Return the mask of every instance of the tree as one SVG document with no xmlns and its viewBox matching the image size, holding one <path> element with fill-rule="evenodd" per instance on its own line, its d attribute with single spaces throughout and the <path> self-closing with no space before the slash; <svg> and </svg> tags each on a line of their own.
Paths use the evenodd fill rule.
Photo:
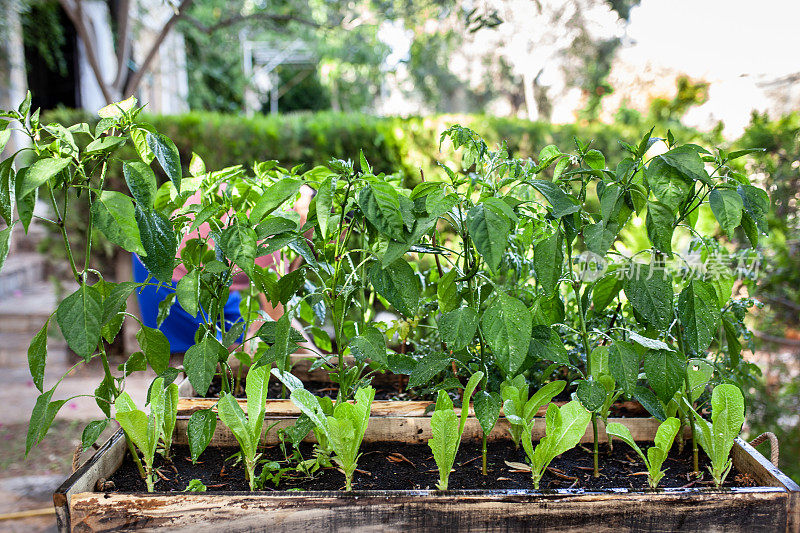
<svg viewBox="0 0 800 533">
<path fill-rule="evenodd" d="M 179 20 L 186 19 L 198 24 L 197 20 L 189 18 L 189 11 L 195 0 L 168 0 L 168 4 L 173 8 L 173 12 L 160 27 L 143 60 L 130 76 L 128 68 L 131 58 L 132 29 L 131 0 L 119 0 L 112 15 L 117 32 L 116 61 L 116 71 L 111 81 L 106 80 L 99 63 L 97 45 L 90 31 L 90 22 L 86 14 L 82 0 L 58 0 L 72 22 L 77 33 L 84 45 L 87 59 L 104 97 L 108 103 L 114 102 L 134 93 L 148 71 L 162 44 Z M 209 33 L 249 20 L 265 20 L 281 23 L 297 22 L 309 25 L 316 25 L 305 18 L 292 6 L 291 10 L 271 11 L 266 9 L 247 12 L 236 12 L 232 15 L 221 19 L 212 26 L 203 26 L 203 30 Z"/>
</svg>

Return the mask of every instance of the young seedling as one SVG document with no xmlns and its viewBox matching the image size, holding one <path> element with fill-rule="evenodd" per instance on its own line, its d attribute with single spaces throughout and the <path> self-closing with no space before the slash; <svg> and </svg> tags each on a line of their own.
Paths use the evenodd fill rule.
<svg viewBox="0 0 800 533">
<path fill-rule="evenodd" d="M 457 454 L 468 415 L 470 398 L 476 387 L 483 378 L 483 372 L 479 371 L 471 376 L 464 390 L 460 417 L 455 414 L 452 400 L 445 391 L 439 390 L 435 410 L 431 419 L 431 425 L 432 435 L 428 442 L 433 454 L 439 473 L 439 482 L 436 487 L 440 490 L 448 490 L 448 480 Z"/>
<path fill-rule="evenodd" d="M 660 424 L 655 436 L 655 446 L 648 448 L 646 456 L 636 443 L 627 427 L 619 423 L 608 423 L 605 429 L 610 438 L 614 436 L 622 440 L 634 449 L 644 462 L 648 470 L 648 483 L 651 489 L 657 488 L 659 482 L 665 474 L 661 467 L 666 459 L 681 425 L 680 421 L 676 418 L 670 417 Z"/>
<path fill-rule="evenodd" d="M 240 446 L 244 461 L 250 490 L 255 490 L 256 485 L 255 468 L 260 454 L 257 453 L 261 437 L 268 389 L 269 375 L 269 366 L 262 366 L 249 371 L 246 382 L 247 414 L 243 412 L 236 399 L 232 394 L 223 393 L 218 403 L 218 411 L 220 420 L 230 429 Z"/>
<path fill-rule="evenodd" d="M 301 388 L 293 390 L 291 394 L 291 400 L 305 415 L 309 417 L 321 434 L 325 436 L 335 454 L 333 459 L 340 467 L 344 473 L 346 482 L 346 491 L 352 491 L 352 478 L 356 468 L 359 456 L 358 452 L 368 425 L 371 407 L 375 394 L 375 389 L 371 387 L 365 387 L 357 390 L 355 394 L 355 403 L 339 402 L 335 405 L 332 415 L 326 415 L 318 397 Z"/>
<path fill-rule="evenodd" d="M 720 487 L 724 482 L 732 466 L 730 455 L 735 440 L 741 431 L 744 420 L 744 398 L 739 388 L 731 384 L 721 384 L 714 388 L 711 401 L 712 413 L 710 423 L 705 420 L 689 405 L 684 400 L 684 404 L 695 416 L 695 433 L 699 444 L 711 460 L 711 465 L 709 469 L 716 487 Z"/>
<path fill-rule="evenodd" d="M 523 375 L 518 375 L 512 380 L 505 381 L 501 387 L 501 392 L 504 402 L 503 407 L 504 413 L 510 424 L 509 430 L 515 446 L 519 447 L 521 437 L 525 429 L 525 423 L 530 423 L 540 408 L 548 403 L 566 387 L 566 381 L 555 381 L 547 384 L 540 388 L 532 397 L 528 398 L 529 388 Z M 521 422 L 515 422 L 518 418 Z"/>
<path fill-rule="evenodd" d="M 497 423 L 502 405 L 501 395 L 496 392 L 489 392 L 484 390 L 476 393 L 473 403 L 476 417 L 478 419 L 482 432 L 482 475 L 488 475 L 487 464 L 487 444 L 488 436 L 491 432 Z"/>
<path fill-rule="evenodd" d="M 178 387 L 175 383 L 171 383 L 164 391 L 164 414 L 162 440 L 163 449 L 162 454 L 165 459 L 170 460 L 170 454 L 172 443 L 173 434 L 177 419 L 177 407 L 179 396 L 179 392 Z"/>
<path fill-rule="evenodd" d="M 578 401 L 573 400 L 560 408 L 551 403 L 547 409 L 546 418 L 546 433 L 534 450 L 532 439 L 534 420 L 528 422 L 518 418 L 513 423 L 524 424 L 526 434 L 522 444 L 530 463 L 534 488 L 538 490 L 540 481 L 547 467 L 554 458 L 576 446 L 584 435 L 587 427 L 591 420 L 591 414 Z"/>
<path fill-rule="evenodd" d="M 187 486 L 182 492 L 207 492 L 207 486 L 199 479 L 191 479 Z"/>
<path fill-rule="evenodd" d="M 150 415 L 138 410 L 130 395 L 126 392 L 121 393 L 115 401 L 116 419 L 129 439 L 142 454 L 145 465 L 144 472 L 148 492 L 154 492 L 153 464 L 157 446 L 164 432 L 165 405 L 165 391 L 163 385 L 163 378 L 156 378 L 152 385 L 150 397 Z"/>
</svg>

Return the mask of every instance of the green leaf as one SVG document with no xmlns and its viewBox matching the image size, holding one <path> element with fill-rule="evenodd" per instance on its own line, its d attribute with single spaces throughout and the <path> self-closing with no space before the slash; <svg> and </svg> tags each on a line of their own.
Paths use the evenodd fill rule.
<svg viewBox="0 0 800 533">
<path fill-rule="evenodd" d="M 737 368 L 741 359 L 741 351 L 742 347 L 741 343 L 738 339 L 738 334 L 733 324 L 728 320 L 723 318 L 723 324 L 726 342 L 731 363 L 732 368 Z"/>
<path fill-rule="evenodd" d="M 722 384 L 715 387 L 712 396 L 711 404 L 712 410 L 712 428 L 713 449 L 712 462 L 715 466 L 724 464 L 728 457 L 733 446 L 734 441 L 741 431 L 744 420 L 744 398 L 739 388 L 731 384 Z"/>
<path fill-rule="evenodd" d="M 623 284 L 622 279 L 613 272 L 611 272 L 598 279 L 594 284 L 592 290 L 592 302 L 595 313 L 601 313 L 612 302 L 622 288 Z"/>
<path fill-rule="evenodd" d="M 597 170 L 603 170 L 606 164 L 605 159 L 602 153 L 597 150 L 593 149 L 587 152 L 584 157 L 584 162 L 591 168 Z"/>
<path fill-rule="evenodd" d="M 127 112 L 131 111 L 137 105 L 138 101 L 134 96 L 131 96 L 124 100 L 106 105 L 97 112 L 99 117 L 104 118 L 120 118 Z"/>
<path fill-rule="evenodd" d="M 19 220 L 22 222 L 26 235 L 30 224 L 33 217 L 34 210 L 38 197 L 38 189 L 23 197 L 17 199 L 17 211 L 19 216 Z M 17 176 L 17 181 L 19 181 L 19 176 L 25 174 L 28 168 L 24 169 L 21 169 Z"/>
<path fill-rule="evenodd" d="M 769 205 L 770 201 L 766 192 L 762 189 L 749 185 L 741 185 L 736 189 L 743 201 L 743 208 L 745 212 L 752 220 L 761 233 L 767 233 L 768 227 L 766 216 L 769 211 Z"/>
<path fill-rule="evenodd" d="M 207 172 L 205 164 L 201 157 L 197 153 L 192 152 L 192 154 L 189 165 L 189 172 L 193 177 L 197 177 L 201 176 Z"/>
<path fill-rule="evenodd" d="M 563 258 L 562 245 L 562 237 L 560 232 L 556 232 L 551 236 L 541 241 L 534 246 L 534 255 L 533 264 L 536 281 L 543 287 L 546 297 L 551 298 L 557 292 L 562 271 Z"/>
<path fill-rule="evenodd" d="M 566 366 L 570 365 L 569 355 L 565 347 L 563 342 L 556 331 L 552 327 L 541 325 L 535 325 L 532 329 L 528 352 L 531 357 L 547 361 L 551 361 Z"/>
<path fill-rule="evenodd" d="M 642 386 L 637 386 L 634 392 L 634 397 L 651 415 L 659 420 L 665 420 L 667 417 L 664 410 L 664 406 L 661 402 L 651 390 Z"/>
<path fill-rule="evenodd" d="M 696 146 L 685 145 L 679 146 L 659 156 L 664 162 L 689 179 L 706 183 L 710 180 L 704 164 L 699 154 Z"/>
<path fill-rule="evenodd" d="M 606 390 L 599 382 L 592 380 L 583 380 L 579 381 L 576 393 L 581 404 L 589 411 L 597 411 L 604 403 L 606 396 Z"/>
<path fill-rule="evenodd" d="M 405 316 L 411 318 L 415 316 L 420 303 L 420 282 L 412 267 L 403 259 L 398 259 L 383 269 L 379 262 L 374 262 L 369 269 L 369 278 L 375 290 L 401 313 Z"/>
<path fill-rule="evenodd" d="M 667 403 L 681 387 L 684 381 L 684 375 L 686 368 L 686 364 L 681 355 L 674 351 L 660 350 L 649 350 L 644 357 L 644 369 L 648 382 L 658 397 L 662 402 Z"/>
<path fill-rule="evenodd" d="M 445 370 L 452 360 L 449 356 L 441 352 L 435 352 L 425 356 L 419 360 L 411 373 L 409 377 L 408 387 L 413 388 L 428 384 L 436 375 Z"/>
<path fill-rule="evenodd" d="M 218 243 L 227 258 L 242 269 L 247 274 L 251 274 L 255 265 L 255 259 L 257 251 L 256 234 L 252 228 L 247 227 L 237 224 L 225 228 L 220 236 Z"/>
<path fill-rule="evenodd" d="M 137 161 L 123 161 L 123 174 L 129 190 L 136 201 L 143 209 L 152 209 L 154 206 L 154 202 L 157 190 L 157 180 L 155 174 L 149 164 Z"/>
<path fill-rule="evenodd" d="M 124 137 L 106 136 L 105 137 L 101 137 L 94 140 L 87 145 L 84 151 L 84 155 L 93 155 L 112 151 L 127 141 Z"/>
<path fill-rule="evenodd" d="M 403 240 L 403 228 L 404 224 L 397 192 L 390 184 L 382 182 L 374 182 L 366 185 L 361 191 L 358 197 L 358 204 L 366 219 L 381 233 L 396 240 Z"/>
<path fill-rule="evenodd" d="M 257 368 L 251 368 L 247 375 L 246 386 L 248 425 L 249 433 L 255 449 L 260 441 L 266 407 L 266 402 L 268 394 L 270 371 L 269 366 L 262 366 Z"/>
<path fill-rule="evenodd" d="M 320 237 L 327 238 L 329 229 L 328 227 L 331 215 L 334 189 L 332 177 L 328 177 L 320 186 L 313 201 L 316 203 L 317 220 L 320 228 Z"/>
<path fill-rule="evenodd" d="M 131 294 L 140 284 L 131 281 L 113 284 L 109 293 L 103 300 L 102 324 L 106 324 L 116 317 L 118 313 L 124 309 L 127 300 Z"/>
<path fill-rule="evenodd" d="M 648 461 L 641 449 L 636 443 L 630 431 L 627 427 L 619 423 L 611 422 L 606 425 L 606 433 L 620 439 L 630 446 L 643 460 L 647 465 Z"/>
<path fill-rule="evenodd" d="M 148 132 L 147 130 L 140 128 L 132 128 L 130 131 L 131 138 L 138 154 L 143 162 L 149 166 L 155 157 L 153 153 L 148 146 L 146 136 Z"/>
<path fill-rule="evenodd" d="M 458 273 L 456 269 L 451 269 L 440 278 L 437 287 L 437 298 L 439 305 L 439 310 L 444 313 L 452 311 L 458 307 L 461 300 L 456 281 L 458 277 Z"/>
<path fill-rule="evenodd" d="M 212 438 L 216 429 L 217 419 L 216 413 L 211 409 L 202 409 L 192 413 L 188 421 L 187 430 L 188 442 L 193 463 L 195 463 L 202 452 L 206 449 Z"/>
<path fill-rule="evenodd" d="M 245 457 L 249 459 L 255 456 L 256 450 L 256 444 L 253 440 L 249 430 L 247 418 L 233 395 L 223 392 L 217 404 L 218 414 L 219 418 L 230 430 L 239 443 Z"/>
<path fill-rule="evenodd" d="M 5 261 L 6 260 L 10 250 L 10 242 L 11 234 L 13 229 L 13 225 L 0 231 L 0 270 L 1 272 Z"/>
<path fill-rule="evenodd" d="M 251 223 L 258 223 L 266 216 L 274 211 L 297 193 L 303 184 L 302 180 L 290 178 L 283 178 L 266 189 L 251 211 L 250 216 Z"/>
<path fill-rule="evenodd" d="M 142 325 L 141 329 L 136 334 L 136 338 L 151 367 L 156 374 L 159 375 L 166 371 L 169 365 L 170 353 L 170 345 L 166 336 L 159 330 Z"/>
<path fill-rule="evenodd" d="M 388 362 L 386 351 L 386 341 L 383 334 L 379 330 L 373 326 L 368 326 L 361 334 L 351 339 L 349 346 L 352 354 L 360 363 L 369 360 L 380 363 L 385 366 Z"/>
<path fill-rule="evenodd" d="M 146 253 L 143 247 L 139 229 L 135 217 L 135 209 L 133 203 L 129 197 L 116 191 L 102 191 L 92 204 L 91 209 L 91 214 L 93 222 L 96 226 L 106 237 L 111 242 L 130 252 L 142 255 Z"/>
<path fill-rule="evenodd" d="M 481 324 L 485 338 L 493 351 L 498 365 L 507 376 L 515 375 L 518 369 L 522 366 L 529 348 L 532 328 L 532 320 L 531 315 L 526 306 L 519 300 L 501 291 L 493 300 L 484 312 Z"/>
<path fill-rule="evenodd" d="M 671 242 L 674 231 L 676 219 L 670 207 L 659 202 L 653 201 L 647 201 L 647 209 L 646 226 L 648 237 L 653 247 L 671 257 L 672 253 Z"/>
<path fill-rule="evenodd" d="M 197 316 L 200 308 L 199 304 L 200 294 L 200 270 L 195 269 L 182 277 L 177 284 L 176 289 L 176 294 L 178 302 L 187 313 L 192 316 Z"/>
<path fill-rule="evenodd" d="M 137 206 L 135 210 L 136 222 L 140 232 L 141 242 L 146 254 L 140 258 L 149 273 L 159 281 L 167 283 L 171 281 L 175 262 L 178 242 L 171 221 L 160 213 L 152 210 L 144 210 Z"/>
<path fill-rule="evenodd" d="M 691 350 L 699 354 L 706 350 L 715 337 L 721 313 L 715 289 L 711 284 L 698 280 L 692 280 L 682 291 L 678 298 L 678 315 L 684 328 L 684 335 L 686 342 Z"/>
<path fill-rule="evenodd" d="M 451 351 L 457 352 L 465 348 L 471 344 L 475 336 L 479 319 L 477 312 L 473 308 L 466 307 L 447 312 L 442 314 L 438 321 L 438 325 L 439 333 L 443 341 Z"/>
<path fill-rule="evenodd" d="M 677 212 L 680 206 L 686 199 L 692 189 L 692 182 L 682 172 L 671 165 L 661 156 L 656 156 L 649 164 L 645 172 L 647 182 L 651 190 L 659 201 L 668 207 L 674 212 Z"/>
<path fill-rule="evenodd" d="M 637 384 L 640 364 L 640 358 L 633 345 L 623 341 L 615 341 L 609 349 L 609 367 L 611 374 L 627 396 L 633 396 Z"/>
<path fill-rule="evenodd" d="M 187 350 L 184 356 L 184 365 L 186 372 L 188 378 L 193 387 L 200 396 L 205 396 L 215 373 L 217 363 L 227 358 L 228 353 L 224 346 L 214 337 L 210 335 L 206 335 L 199 343 L 192 346 Z"/>
<path fill-rule="evenodd" d="M 545 197 L 552 206 L 552 213 L 555 218 L 559 218 L 579 211 L 580 207 L 574 199 L 568 195 L 555 184 L 549 181 L 537 179 L 527 182 Z"/>
<path fill-rule="evenodd" d="M 505 213 L 492 204 L 484 203 L 473 207 L 467 214 L 467 225 L 472 239 L 476 248 L 486 262 L 488 267 L 493 271 L 497 269 L 499 265 L 506 248 L 510 231 L 510 222 Z"/>
<path fill-rule="evenodd" d="M 102 295 L 96 288 L 84 284 L 60 303 L 56 311 L 56 320 L 69 347 L 79 356 L 87 360 L 94 352 L 100 340 L 102 309 Z"/>
<path fill-rule="evenodd" d="M 47 332 L 49 324 L 49 318 L 45 322 L 43 326 L 36 334 L 33 338 L 29 346 L 27 353 L 29 367 L 33 382 L 39 391 L 43 393 L 43 383 L 47 354 Z"/>
<path fill-rule="evenodd" d="M 0 162 L 0 216 L 5 222 L 6 226 L 11 226 L 13 222 L 13 217 L 15 194 L 15 187 L 16 175 L 13 168 L 13 157 Z"/>
<path fill-rule="evenodd" d="M 123 411 L 118 410 L 115 416 L 115 418 L 135 446 L 143 452 L 146 458 L 150 457 L 147 451 L 150 447 L 150 441 L 148 433 L 148 417 L 144 412 L 139 410 Z"/>
<path fill-rule="evenodd" d="M 742 197 L 735 191 L 728 189 L 713 189 L 709 195 L 709 204 L 714 215 L 722 228 L 730 238 L 732 238 L 736 227 L 740 225 L 742 218 L 742 213 L 744 205 Z"/>
<path fill-rule="evenodd" d="M 440 480 L 436 487 L 442 490 L 447 490 L 450 472 L 453 466 L 460 441 L 460 436 L 458 428 L 458 417 L 452 409 L 435 410 L 431 418 L 431 437 L 428 441 L 439 471 Z M 444 391 L 439 390 L 439 396 L 446 395 Z"/>
<path fill-rule="evenodd" d="M 148 147 L 161 166 L 167 176 L 174 185 L 176 190 L 180 193 L 182 174 L 179 152 L 173 141 L 169 138 L 162 134 L 148 131 L 145 135 L 146 142 Z"/>
<path fill-rule="evenodd" d="M 44 392 L 38 396 L 31 414 L 26 440 L 26 456 L 34 445 L 38 444 L 46 435 L 51 424 L 61 406 L 67 401 L 61 400 L 54 402 L 50 402 L 55 388 Z"/>
<path fill-rule="evenodd" d="M 673 314 L 673 293 L 671 280 L 655 267 L 649 264 L 631 263 L 632 274 L 626 277 L 623 285 L 626 296 L 636 311 L 648 321 L 651 325 L 660 330 L 665 330 L 671 325 Z"/>
<path fill-rule="evenodd" d="M 81 450 L 85 451 L 95 443 L 107 426 L 108 422 L 108 418 L 103 420 L 91 421 L 84 429 L 81 438 Z"/>
<path fill-rule="evenodd" d="M 484 435 L 488 436 L 498 421 L 502 402 L 500 395 L 496 392 L 479 391 L 474 397 L 473 403 L 476 417 L 480 424 Z"/>
<path fill-rule="evenodd" d="M 17 177 L 16 184 L 16 197 L 18 201 L 28 195 L 64 169 L 70 164 L 71 159 L 67 158 L 54 158 L 42 158 L 33 163 L 24 173 L 20 172 Z"/>
<path fill-rule="evenodd" d="M 591 419 L 591 414 L 577 401 L 573 400 L 559 408 L 561 423 L 555 427 L 547 426 L 547 435 L 550 439 L 548 445 L 551 450 L 553 457 L 560 455 L 573 448 L 578 444 L 584 435 L 587 427 Z M 552 408 L 556 408 L 554 404 L 551 404 Z M 551 433 L 551 429 L 557 430 Z"/>
</svg>

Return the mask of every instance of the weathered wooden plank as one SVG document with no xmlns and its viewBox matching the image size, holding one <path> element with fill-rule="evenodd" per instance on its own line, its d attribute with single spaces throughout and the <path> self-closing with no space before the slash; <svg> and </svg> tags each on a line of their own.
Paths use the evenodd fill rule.
<svg viewBox="0 0 800 533">
<path fill-rule="evenodd" d="M 436 403 L 432 401 L 408 401 L 386 400 L 374 400 L 371 409 L 371 416 L 413 416 L 417 417 L 430 416 L 431 412 L 425 410 Z M 212 399 L 189 397 L 180 397 L 178 405 L 178 415 L 188 416 L 197 410 L 211 408 L 216 405 L 217 399 Z M 266 412 L 272 415 L 281 416 L 298 416 L 301 412 L 290 400 L 270 399 L 266 401 Z M 618 406 L 629 411 L 634 411 L 642 407 L 636 402 L 618 402 Z M 189 380 L 185 380 L 179 386 L 179 394 L 181 390 L 193 393 L 193 389 L 186 389 L 185 385 Z M 546 410 L 546 405 L 537 411 L 536 417 L 544 417 Z M 246 399 L 242 398 L 237 400 L 242 409 L 246 411 Z M 475 416 L 472 404 L 470 404 L 469 416 Z M 560 406 L 567 402 L 552 402 Z"/>
<path fill-rule="evenodd" d="M 618 531 L 796 531 L 796 501 L 799 487 L 739 438 L 732 453 L 738 469 L 771 486 L 717 491 L 709 489 L 668 489 L 656 492 L 635 492 L 622 489 L 592 492 L 568 489 L 546 492 L 519 490 L 438 492 L 434 491 L 377 491 L 348 494 L 337 492 L 298 493 L 130 494 L 104 494 L 92 492 L 99 477 L 108 478 L 119 466 L 127 448 L 120 430 L 56 492 L 54 498 L 60 531 L 85 531 L 152 530 L 189 531 L 223 529 L 230 531 L 338 531 L 342 530 L 421 531 Z M 425 417 L 384 417 L 372 418 L 364 440 L 381 441 L 425 442 L 430 437 L 430 420 Z M 630 418 L 612 420 L 628 425 L 636 440 L 652 440 L 658 424 L 655 420 Z M 212 445 L 237 445 L 227 429 L 219 423 Z M 481 437 L 476 419 L 469 419 L 464 436 L 467 440 Z M 179 419 L 175 444 L 185 443 L 185 416 Z M 502 419 L 491 439 L 508 438 Z M 267 418 L 285 427 L 293 422 L 293 416 Z M 534 438 L 540 438 L 544 423 L 534 425 Z M 266 434 L 265 442 L 274 442 L 275 427 Z M 592 440 L 588 429 L 583 441 Z M 601 437 L 606 436 L 600 423 Z"/>
<path fill-rule="evenodd" d="M 168 530 L 189 532 L 219 530 L 232 531 L 317 531 L 321 532 L 360 531 L 423 532 L 432 531 L 598 531 L 679 531 L 702 532 L 727 531 L 777 531 L 785 528 L 787 493 L 774 489 L 759 492 L 667 491 L 656 493 L 576 493 L 532 494 L 521 491 L 515 494 L 479 494 L 467 492 L 443 494 L 426 491 L 371 492 L 348 495 L 340 493 L 285 493 L 252 495 L 246 493 L 153 495 L 81 494 L 74 496 L 71 510 L 76 531 Z"/>
<path fill-rule="evenodd" d="M 68 531 L 70 527 L 70 518 L 68 510 L 68 505 L 72 496 L 79 493 L 94 492 L 97 481 L 101 478 L 108 478 L 119 468 L 123 461 L 127 450 L 127 445 L 122 430 L 118 430 L 100 447 L 92 457 L 77 470 L 54 492 L 53 499 L 56 511 L 57 523 L 60 531 Z"/>
</svg>

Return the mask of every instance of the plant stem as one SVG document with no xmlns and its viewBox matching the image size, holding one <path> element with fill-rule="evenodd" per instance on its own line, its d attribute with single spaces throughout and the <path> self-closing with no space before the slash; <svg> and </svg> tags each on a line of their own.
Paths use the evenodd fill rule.
<svg viewBox="0 0 800 533">
<path fill-rule="evenodd" d="M 48 186 L 47 188 L 49 193 L 51 204 L 57 219 L 57 224 L 63 240 L 66 254 L 75 280 L 80 284 L 80 276 L 74 261 L 74 258 L 65 228 L 65 224 L 63 219 L 59 213 L 55 196 L 53 192 L 52 187 Z M 67 205 L 66 200 L 69 192 L 65 191 L 65 211 L 64 215 L 66 215 L 66 209 Z"/>
<path fill-rule="evenodd" d="M 488 475 L 487 466 L 487 437 L 484 433 L 482 440 L 482 475 L 486 476 Z"/>
<path fill-rule="evenodd" d="M 142 479 L 147 479 L 147 475 L 143 467 L 140 459 L 132 442 L 126 433 L 125 436 L 126 442 L 132 457 L 136 465 Z"/>
<path fill-rule="evenodd" d="M 690 431 L 691 433 L 693 460 L 693 473 L 698 477 L 700 473 L 699 468 L 699 456 L 696 438 L 693 418 L 691 413 L 688 413 Z M 686 400 L 691 406 L 691 387 L 688 372 L 688 362 L 684 371 L 684 382 L 686 389 Z M 682 325 L 678 321 L 676 332 L 676 337 L 681 351 L 685 356 L 686 352 L 685 345 L 681 329 Z"/>
<path fill-rule="evenodd" d="M 587 377 L 592 377 L 591 361 L 588 334 L 585 319 L 585 311 L 581 305 L 580 286 L 581 284 L 579 280 L 573 278 L 572 287 L 575 294 L 581 332 L 581 338 L 586 358 L 586 371 Z M 593 478 L 599 477 L 599 446 L 598 437 L 597 412 L 591 412 L 591 418 L 593 433 Z M 572 250 L 571 243 L 567 240 L 566 247 L 570 277 L 573 277 L 572 266 Z"/>
</svg>

